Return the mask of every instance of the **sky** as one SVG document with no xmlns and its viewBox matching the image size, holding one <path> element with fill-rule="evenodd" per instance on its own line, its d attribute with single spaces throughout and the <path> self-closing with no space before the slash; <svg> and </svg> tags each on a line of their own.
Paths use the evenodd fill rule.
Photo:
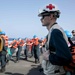
<svg viewBox="0 0 75 75">
<path fill-rule="evenodd" d="M 42 26 L 41 21 L 40 23 L 40 18 L 38 16 L 38 10 L 48 4 L 52 3 L 57 5 L 60 10 L 61 13 L 60 16 L 57 21 L 60 26 L 65 30 L 69 30 L 71 32 L 74 28 L 75 30 L 75 0 L 0 0 L 0 29 L 5 32 L 7 36 L 11 38 L 12 37 L 17 38 L 21 37 L 24 38 L 26 37 L 31 38 L 35 35 L 41 38 L 41 37 L 45 37 L 48 32 L 46 28 Z"/>
</svg>

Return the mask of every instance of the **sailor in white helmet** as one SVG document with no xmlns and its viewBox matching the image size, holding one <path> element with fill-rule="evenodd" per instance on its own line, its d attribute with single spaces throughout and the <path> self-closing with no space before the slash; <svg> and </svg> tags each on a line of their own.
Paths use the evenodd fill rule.
<svg viewBox="0 0 75 75">
<path fill-rule="evenodd" d="M 72 38 L 71 39 L 75 45 L 75 30 L 72 30 Z"/>
<path fill-rule="evenodd" d="M 41 10 L 39 10 L 39 12 L 38 16 L 41 17 L 42 26 L 46 26 L 49 32 L 48 35 L 48 40 L 46 44 L 46 51 L 44 51 L 43 55 L 43 59 L 44 59 L 42 63 L 43 71 L 44 69 L 44 74 L 49 75 L 66 75 L 65 72 L 64 68 L 62 67 L 65 65 L 69 64 L 71 62 L 72 58 L 72 56 L 68 47 L 68 43 L 67 45 L 68 42 L 66 34 L 65 34 L 63 29 L 60 27 L 56 21 L 58 20 L 56 19 L 60 17 L 60 11 L 56 5 L 52 4 L 49 4 L 45 6 L 46 7 Z"/>
</svg>

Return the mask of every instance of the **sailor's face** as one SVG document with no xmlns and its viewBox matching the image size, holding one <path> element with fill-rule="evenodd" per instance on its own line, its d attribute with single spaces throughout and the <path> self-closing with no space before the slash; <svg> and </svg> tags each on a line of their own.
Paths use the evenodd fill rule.
<svg viewBox="0 0 75 75">
<path fill-rule="evenodd" d="M 42 26 L 48 26 L 50 22 L 49 17 L 49 15 L 42 15 L 41 20 Z"/>
<path fill-rule="evenodd" d="M 72 35 L 75 36 L 75 32 L 72 32 Z"/>
</svg>

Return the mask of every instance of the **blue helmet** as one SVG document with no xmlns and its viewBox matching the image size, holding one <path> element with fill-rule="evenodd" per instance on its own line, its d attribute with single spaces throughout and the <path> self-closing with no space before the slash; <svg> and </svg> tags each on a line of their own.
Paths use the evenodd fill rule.
<svg viewBox="0 0 75 75">
<path fill-rule="evenodd" d="M 2 30 L 2 35 L 6 35 L 7 34 L 3 31 Z"/>
<path fill-rule="evenodd" d="M 0 31 L 0 35 L 5 35 L 6 33 L 4 31 Z"/>
<path fill-rule="evenodd" d="M 0 36 L 2 33 L 3 32 L 0 32 Z"/>
<path fill-rule="evenodd" d="M 36 38 L 38 36 L 34 35 L 33 38 Z"/>
<path fill-rule="evenodd" d="M 20 37 L 19 37 L 18 40 L 22 38 Z"/>
<path fill-rule="evenodd" d="M 2 30 L 0 28 L 0 36 L 2 34 Z"/>
<path fill-rule="evenodd" d="M 64 31 L 67 36 L 67 37 L 71 37 L 72 36 L 71 32 L 70 32 L 66 30 Z"/>
</svg>

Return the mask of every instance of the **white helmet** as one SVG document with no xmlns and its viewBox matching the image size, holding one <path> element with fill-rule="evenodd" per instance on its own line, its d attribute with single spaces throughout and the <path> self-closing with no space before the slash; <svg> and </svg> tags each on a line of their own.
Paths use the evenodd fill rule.
<svg viewBox="0 0 75 75">
<path fill-rule="evenodd" d="M 48 4 L 50 5 L 46 5 L 45 8 L 41 9 L 39 9 L 39 13 L 38 16 L 43 16 L 41 15 L 47 14 L 53 12 L 58 12 L 60 15 L 60 12 L 58 8 L 55 4 Z"/>
</svg>

